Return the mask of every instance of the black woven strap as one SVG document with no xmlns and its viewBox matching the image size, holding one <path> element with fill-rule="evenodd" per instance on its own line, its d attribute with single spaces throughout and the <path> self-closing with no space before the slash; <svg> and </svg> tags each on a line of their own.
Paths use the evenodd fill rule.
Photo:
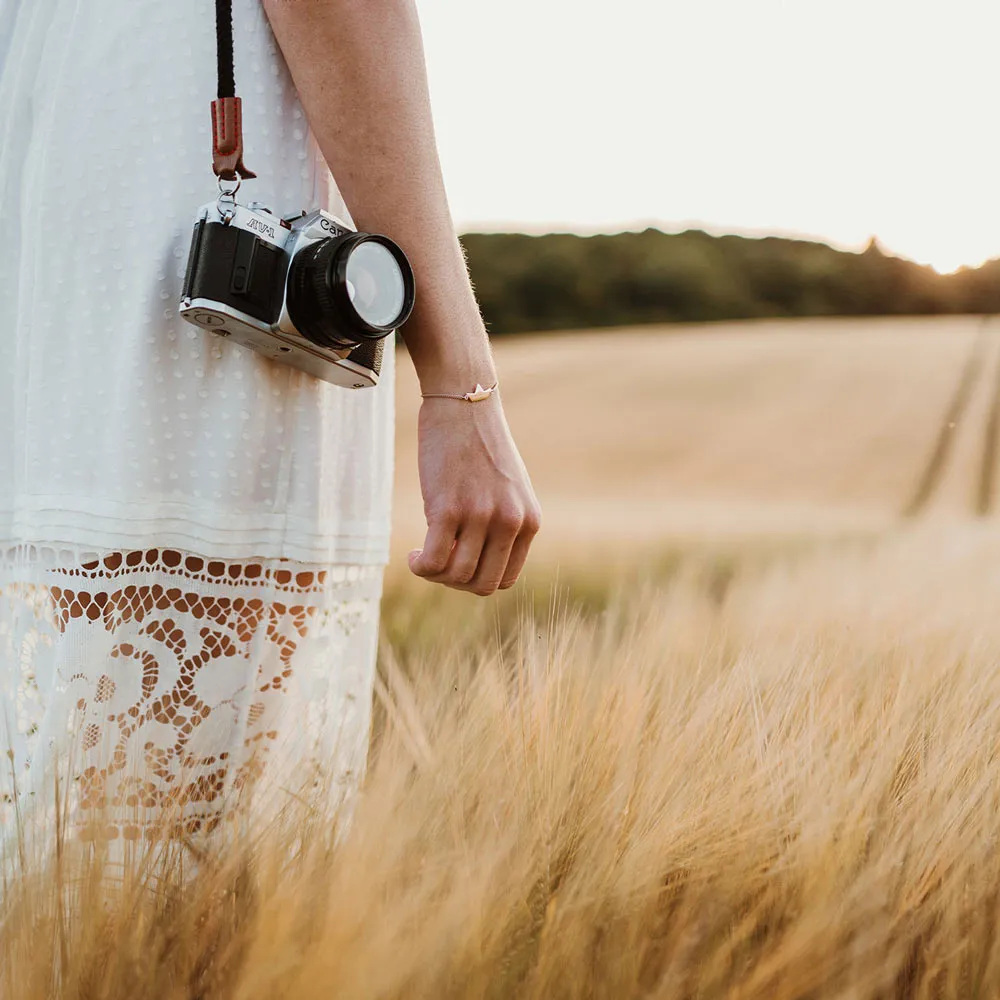
<svg viewBox="0 0 1000 1000">
<path fill-rule="evenodd" d="M 217 59 L 218 63 L 218 98 L 235 97 L 232 0 L 216 0 Z"/>
<path fill-rule="evenodd" d="M 233 0 L 216 0 L 217 55 L 218 69 L 218 96 L 211 106 L 213 137 L 213 169 L 216 175 L 229 180 L 254 178 L 255 174 L 244 165 L 243 158 L 242 103 L 235 94 L 233 20 Z"/>
</svg>

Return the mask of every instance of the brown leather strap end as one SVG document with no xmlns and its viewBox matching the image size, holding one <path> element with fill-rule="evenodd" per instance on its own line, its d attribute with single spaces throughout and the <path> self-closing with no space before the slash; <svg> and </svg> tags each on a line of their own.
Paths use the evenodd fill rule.
<svg viewBox="0 0 1000 1000">
<path fill-rule="evenodd" d="M 211 105 L 213 134 L 213 168 L 216 175 L 227 180 L 253 178 L 257 176 L 243 165 L 243 140 L 241 99 L 237 97 L 217 98 Z"/>
</svg>

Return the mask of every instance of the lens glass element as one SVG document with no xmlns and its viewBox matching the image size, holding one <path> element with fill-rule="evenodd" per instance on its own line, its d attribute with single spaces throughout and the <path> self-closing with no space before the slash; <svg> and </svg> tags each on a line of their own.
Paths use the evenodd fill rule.
<svg viewBox="0 0 1000 1000">
<path fill-rule="evenodd" d="M 358 244 L 351 252 L 347 263 L 345 276 L 348 294 L 353 307 L 364 322 L 376 327 L 389 327 L 395 325 L 403 310 L 405 302 L 405 285 L 404 276 L 399 264 L 390 250 L 382 244 L 373 240 L 367 240 Z"/>
</svg>

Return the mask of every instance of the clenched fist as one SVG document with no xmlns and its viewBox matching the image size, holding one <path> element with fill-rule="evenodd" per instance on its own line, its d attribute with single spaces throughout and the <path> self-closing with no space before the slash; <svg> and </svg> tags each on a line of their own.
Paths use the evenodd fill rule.
<svg viewBox="0 0 1000 1000">
<path fill-rule="evenodd" d="M 423 549 L 408 554 L 411 572 L 426 579 L 485 597 L 514 585 L 520 573 L 532 541 L 540 526 L 540 509 L 527 472 L 509 431 L 498 393 L 478 403 L 452 399 L 424 399 L 418 422 L 418 463 L 428 529 Z"/>
</svg>

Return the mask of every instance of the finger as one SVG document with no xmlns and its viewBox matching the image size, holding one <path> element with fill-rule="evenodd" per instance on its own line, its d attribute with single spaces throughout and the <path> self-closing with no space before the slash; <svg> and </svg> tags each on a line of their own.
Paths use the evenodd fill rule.
<svg viewBox="0 0 1000 1000">
<path fill-rule="evenodd" d="M 466 588 L 475 576 L 485 542 L 487 529 L 486 524 L 474 521 L 464 524 L 459 532 L 457 542 L 452 552 L 451 557 L 444 571 L 430 578 L 436 582 L 455 587 Z"/>
<path fill-rule="evenodd" d="M 499 589 L 508 589 L 515 584 L 523 568 L 532 542 L 538 531 L 538 526 L 532 521 L 527 521 L 513 543 L 507 563 Z"/>
<path fill-rule="evenodd" d="M 451 558 L 456 536 L 456 522 L 446 518 L 438 518 L 430 523 L 423 548 L 409 553 L 409 567 L 415 575 L 423 577 L 433 577 L 443 572 L 447 567 Z"/>
<path fill-rule="evenodd" d="M 493 527 L 487 539 L 475 574 L 470 583 L 469 590 L 480 596 L 490 596 L 496 591 L 504 578 L 510 555 L 520 527 L 519 523 L 503 528 Z"/>
</svg>

